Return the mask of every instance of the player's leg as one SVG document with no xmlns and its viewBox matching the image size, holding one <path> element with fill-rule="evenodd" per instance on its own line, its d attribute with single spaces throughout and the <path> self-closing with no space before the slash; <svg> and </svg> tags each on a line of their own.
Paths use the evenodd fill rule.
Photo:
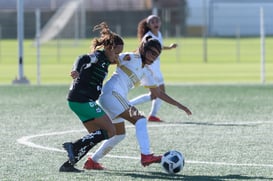
<svg viewBox="0 0 273 181">
<path fill-rule="evenodd" d="M 131 107 L 129 102 L 126 97 L 127 95 L 120 94 L 120 93 L 112 90 L 112 91 L 107 93 L 105 92 L 101 96 L 99 100 L 100 103 L 109 116 L 114 120 L 113 118 L 122 118 L 127 120 L 134 124 L 136 129 L 136 136 L 140 146 L 141 152 L 143 155 L 143 159 L 145 156 L 145 158 L 144 162 L 142 159 L 142 163 L 145 167 L 146 166 L 152 163 L 159 162 L 161 161 L 161 156 L 153 156 L 153 154 L 150 154 L 150 146 L 148 133 L 147 128 L 147 119 L 139 113 L 139 112 L 135 107 Z M 126 134 L 125 133 L 125 128 L 124 126 L 121 132 L 117 127 L 116 130 L 116 135 Z M 113 141 L 112 146 L 113 146 L 117 144 L 122 140 L 119 140 L 116 142 Z M 108 141 L 112 139 L 110 139 L 106 141 L 109 143 Z M 115 138 L 113 137 L 112 141 Z"/>
<path fill-rule="evenodd" d="M 89 134 L 81 138 L 74 142 L 67 142 L 63 144 L 64 147 L 68 154 L 69 162 L 65 163 L 61 166 L 60 171 L 65 171 L 74 170 L 75 168 L 73 167 L 90 149 L 103 140 L 107 139 L 115 134 L 115 129 L 110 119 L 98 105 L 94 102 L 90 103 L 81 103 L 83 104 L 75 103 L 71 103 L 70 101 L 69 105 L 71 109 L 75 112 L 82 121 L 87 130 L 88 130 Z M 70 165 L 67 164 L 70 163 Z"/>
<path fill-rule="evenodd" d="M 84 168 L 87 169 L 94 169 L 98 170 L 105 169 L 97 162 L 103 157 L 111 150 L 113 149 L 115 145 L 116 145 L 124 139 L 125 135 L 125 128 L 124 119 L 118 118 L 118 115 L 128 108 L 129 108 L 129 103 L 127 99 L 124 99 L 124 96 L 120 95 L 119 93 L 114 91 L 111 89 L 106 89 L 108 90 L 104 91 L 99 100 L 99 103 L 111 118 L 116 130 L 116 135 L 109 139 L 104 141 L 103 143 L 95 153 L 90 157 L 88 159 L 85 164 Z"/>
<path fill-rule="evenodd" d="M 88 151 L 98 143 L 103 140 L 108 138 L 108 136 L 103 134 L 106 134 L 102 131 L 104 130 L 97 130 L 97 131 L 90 133 L 87 135 L 72 143 L 73 142 L 67 142 L 63 144 L 64 149 L 67 151 L 68 155 L 69 158 L 67 162 L 66 162 L 60 167 L 59 171 L 62 172 L 78 172 L 76 168 L 74 168 L 74 165 L 84 156 L 88 153 Z"/>
<path fill-rule="evenodd" d="M 157 60 L 150 66 L 154 76 L 153 76 L 159 88 L 164 92 L 165 92 L 165 88 L 163 75 L 160 69 L 160 62 L 161 61 Z M 150 113 L 148 119 L 148 121 L 157 122 L 161 122 L 161 120 L 158 116 L 157 118 L 157 114 L 161 106 L 162 100 L 157 98 L 153 98 L 152 100 L 152 104 Z"/>
<path fill-rule="evenodd" d="M 130 100 L 130 104 L 135 106 L 136 105 L 142 104 L 151 100 L 151 94 L 149 93 L 145 94 L 143 94 L 134 98 Z"/>
<path fill-rule="evenodd" d="M 151 110 L 149 114 L 148 121 L 155 122 L 160 122 L 162 121 L 158 116 L 157 118 L 157 114 L 161 106 L 162 102 L 162 100 L 158 98 L 154 99 L 153 98 L 152 103 Z M 159 88 L 164 92 L 165 92 L 165 86 L 166 85 L 162 84 L 158 86 L 160 87 Z"/>
<path fill-rule="evenodd" d="M 120 142 L 125 138 L 125 127 L 124 120 L 122 119 L 116 119 L 114 120 L 113 120 L 115 128 L 116 128 L 116 135 L 111 138 L 104 141 L 101 146 L 97 149 L 93 155 L 88 158 L 84 165 L 84 168 L 89 170 L 92 169 L 97 170 L 101 170 L 105 169 L 99 162 L 99 160 L 105 156 L 107 154 Z"/>
<path fill-rule="evenodd" d="M 129 121 L 133 124 L 135 125 L 136 137 L 140 148 L 141 154 L 141 163 L 144 167 L 149 165 L 153 163 L 159 163 L 161 160 L 161 156 L 155 156 L 151 153 L 150 148 L 150 142 L 147 127 L 147 119 L 142 115 L 139 112 L 135 107 L 131 107 L 128 109 L 119 116 Z"/>
<path fill-rule="evenodd" d="M 109 122 L 110 120 L 107 115 L 102 116 L 104 117 L 97 118 L 91 121 L 85 122 L 84 124 L 88 131 L 89 129 L 90 133 L 81 138 L 76 141 L 72 143 L 73 147 L 74 158 L 75 162 L 73 163 L 77 163 L 81 158 L 87 154 L 89 150 L 95 146 L 95 145 L 103 140 L 111 138 L 115 133 L 115 129 L 111 122 Z M 109 137 L 107 130 L 106 132 L 107 126 L 108 123 L 108 127 L 111 127 L 110 134 L 110 136 Z M 105 120 L 108 119 L 108 121 Z"/>
<path fill-rule="evenodd" d="M 147 166 L 151 164 L 152 163 L 159 163 L 161 160 L 161 156 L 154 156 L 154 155 L 150 153 L 150 145 L 148 133 L 147 128 L 147 119 L 138 112 L 138 110 L 133 107 L 131 107 L 119 115 L 122 119 L 118 119 L 112 120 L 116 122 L 114 123 L 116 130 L 116 135 L 109 139 L 104 141 L 102 145 L 99 148 L 92 156 L 93 157 L 89 157 L 85 164 L 84 168 L 87 169 L 92 169 L 101 170 L 105 168 L 99 163 L 99 159 L 100 159 L 106 155 L 111 150 L 120 142 L 124 139 L 125 135 L 125 126 L 123 119 L 129 120 L 133 125 L 134 123 L 136 130 L 136 136 L 140 146 L 141 154 L 141 162 L 143 166 Z"/>
</svg>

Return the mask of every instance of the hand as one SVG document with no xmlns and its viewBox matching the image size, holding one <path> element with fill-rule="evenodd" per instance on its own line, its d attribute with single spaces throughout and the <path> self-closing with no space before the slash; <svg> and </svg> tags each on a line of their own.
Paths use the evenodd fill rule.
<svg viewBox="0 0 273 181">
<path fill-rule="evenodd" d="M 175 48 L 178 46 L 176 43 L 172 43 L 169 47 L 170 49 Z"/>
<path fill-rule="evenodd" d="M 184 110 L 187 114 L 188 116 L 193 114 L 192 113 L 187 107 L 186 107 L 182 105 L 180 106 L 178 106 L 178 108 Z"/>
<path fill-rule="evenodd" d="M 79 77 L 79 73 L 76 71 L 71 71 L 70 76 L 74 79 L 75 79 Z"/>
</svg>

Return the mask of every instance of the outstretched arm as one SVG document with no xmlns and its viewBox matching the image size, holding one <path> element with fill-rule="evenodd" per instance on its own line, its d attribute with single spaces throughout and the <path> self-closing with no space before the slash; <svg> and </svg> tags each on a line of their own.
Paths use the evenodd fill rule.
<svg viewBox="0 0 273 181">
<path fill-rule="evenodd" d="M 169 50 L 177 47 L 178 45 L 175 43 L 173 43 L 168 46 L 163 46 L 163 50 Z"/>
<path fill-rule="evenodd" d="M 159 87 L 154 87 L 156 88 L 150 88 L 150 90 L 152 93 L 153 94 L 157 97 L 168 103 L 178 107 L 180 109 L 186 112 L 188 114 L 186 115 L 190 115 L 192 114 L 190 110 L 185 106 L 176 101 L 168 95 L 162 91 L 161 90 Z"/>
</svg>

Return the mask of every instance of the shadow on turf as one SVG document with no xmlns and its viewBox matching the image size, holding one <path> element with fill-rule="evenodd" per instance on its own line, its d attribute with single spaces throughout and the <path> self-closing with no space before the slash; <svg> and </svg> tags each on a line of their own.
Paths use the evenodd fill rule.
<svg viewBox="0 0 273 181">
<path fill-rule="evenodd" d="M 232 175 L 218 176 L 204 176 L 198 175 L 200 176 L 185 176 L 181 179 L 187 181 L 187 180 L 190 181 L 214 181 L 231 180 L 271 180 L 272 178 L 265 177 L 253 176 L 236 175 Z"/>
<path fill-rule="evenodd" d="M 102 173 L 104 176 L 109 175 L 109 177 L 113 176 L 124 177 L 132 177 L 132 179 L 148 179 L 155 180 L 153 179 L 164 180 L 174 180 L 193 181 L 212 181 L 231 180 L 272 180 L 273 178 L 264 177 L 260 176 L 253 176 L 235 175 L 215 176 L 207 176 L 203 175 L 189 176 L 181 174 L 173 174 L 175 175 L 165 173 L 163 172 L 144 172 L 133 170 L 106 170 L 102 172 L 100 170 L 99 173 Z"/>
<path fill-rule="evenodd" d="M 239 123 L 241 124 L 233 123 L 217 123 L 201 122 L 173 122 L 171 123 L 178 124 L 187 124 L 191 125 L 189 124 L 196 125 L 211 126 L 254 126 L 258 124 L 247 124 Z"/>
</svg>

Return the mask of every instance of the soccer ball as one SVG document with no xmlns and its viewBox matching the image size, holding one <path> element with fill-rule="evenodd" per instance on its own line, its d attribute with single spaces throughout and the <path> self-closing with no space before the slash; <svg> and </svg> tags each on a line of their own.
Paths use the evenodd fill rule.
<svg viewBox="0 0 273 181">
<path fill-rule="evenodd" d="M 183 169 L 185 163 L 183 154 L 178 151 L 174 150 L 172 150 L 167 152 L 162 156 L 161 163 L 161 164 L 163 168 L 167 173 L 171 174 L 175 174 L 179 172 Z"/>
</svg>

